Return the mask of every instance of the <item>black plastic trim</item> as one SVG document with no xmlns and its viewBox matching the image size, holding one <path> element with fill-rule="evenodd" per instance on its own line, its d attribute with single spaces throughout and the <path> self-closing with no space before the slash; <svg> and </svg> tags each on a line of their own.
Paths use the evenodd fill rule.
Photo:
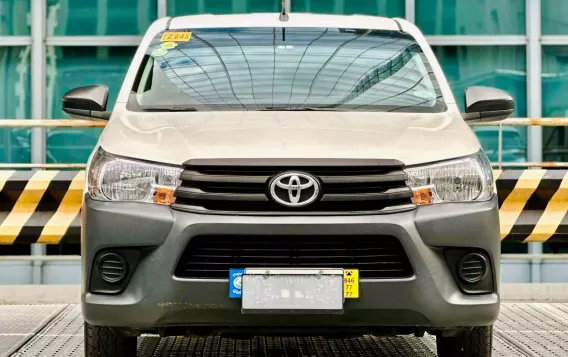
<svg viewBox="0 0 568 357">
<path fill-rule="evenodd" d="M 104 281 L 110 284 L 116 284 L 124 279 L 128 272 L 128 265 L 125 259 L 122 255 L 112 252 L 107 252 L 100 255 L 96 260 L 95 266 L 99 274 Z M 118 263 L 122 266 L 118 267 L 114 267 L 114 269 L 123 269 L 112 273 L 118 275 L 114 277 L 109 276 L 105 276 L 105 274 L 109 274 L 103 271 L 103 260 L 108 262 L 109 258 L 115 260 L 115 263 Z"/>
<path fill-rule="evenodd" d="M 460 277 L 465 283 L 470 284 L 476 284 L 484 279 L 488 273 L 489 263 L 488 259 L 485 255 L 477 253 L 471 253 L 466 255 L 461 258 L 458 264 L 458 273 Z M 468 268 L 463 266 L 466 259 L 473 257 L 478 257 L 482 264 L 482 274 L 474 279 L 469 278 L 463 275 L 462 270 Z"/>
<path fill-rule="evenodd" d="M 182 279 L 228 279 L 229 269 L 242 267 L 301 268 L 315 267 L 322 268 L 331 268 L 340 266 L 344 269 L 359 269 L 360 279 L 407 279 L 414 276 L 415 272 L 408 255 L 399 239 L 392 235 L 359 235 L 355 234 L 341 235 L 242 235 L 238 234 L 224 235 L 198 235 L 191 238 L 177 262 L 174 275 Z"/>
<path fill-rule="evenodd" d="M 456 248 L 444 250 L 444 255 L 450 270 L 455 281 L 461 291 L 466 294 L 473 295 L 489 294 L 495 292 L 494 271 L 493 265 L 487 253 L 487 252 L 478 249 Z M 469 283 L 464 281 L 459 274 L 459 265 L 462 258 L 473 253 L 478 254 L 484 257 L 487 263 L 487 268 L 484 276 L 478 283 Z"/>
<path fill-rule="evenodd" d="M 402 26 L 397 19 L 393 19 L 394 21 L 397 25 L 400 31 L 400 32 L 405 33 L 402 27 Z"/>
<path fill-rule="evenodd" d="M 136 93 L 140 83 L 144 70 L 146 67 L 147 62 L 151 59 L 151 55 L 145 54 L 136 74 L 135 79 L 133 85 L 131 89 L 132 92 Z"/>
<path fill-rule="evenodd" d="M 273 167 L 292 166 L 297 168 L 308 167 L 368 167 L 401 168 L 405 166 L 401 161 L 390 159 L 322 159 L 315 158 L 311 159 L 264 158 L 245 158 L 241 159 L 192 159 L 184 162 L 184 166 L 198 167 L 209 166 L 250 167 Z"/>
<path fill-rule="evenodd" d="M 99 294 L 114 295 L 122 293 L 126 288 L 142 256 L 142 248 L 112 248 L 102 250 L 97 253 L 93 261 L 93 265 L 90 270 L 91 274 L 89 285 L 89 291 L 92 293 Z M 126 268 L 127 270 L 125 275 L 121 281 L 109 283 L 102 278 L 98 267 L 100 259 L 110 253 L 112 253 L 120 255 L 126 263 Z"/>
<path fill-rule="evenodd" d="M 198 214 L 217 215 L 228 215 L 251 216 L 352 216 L 375 215 L 399 213 L 413 210 L 417 208 L 417 206 L 413 204 L 407 204 L 387 207 L 381 210 L 363 211 L 280 211 L 236 211 L 214 210 L 209 210 L 204 207 L 173 203 L 170 207 L 176 210 Z"/>
</svg>

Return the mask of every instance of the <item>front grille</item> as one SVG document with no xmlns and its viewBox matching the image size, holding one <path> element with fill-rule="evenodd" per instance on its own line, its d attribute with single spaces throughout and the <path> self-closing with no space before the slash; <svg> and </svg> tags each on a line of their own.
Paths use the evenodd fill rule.
<svg viewBox="0 0 568 357">
<path fill-rule="evenodd" d="M 185 164 L 185 169 L 181 175 L 182 185 L 175 191 L 176 201 L 171 208 L 200 213 L 276 214 L 286 215 L 301 214 L 364 214 L 397 212 L 414 208 L 411 199 L 413 193 L 405 184 L 407 177 L 403 169 L 404 165 L 396 160 L 274 160 L 266 161 L 223 160 L 191 160 Z M 269 184 L 276 175 L 290 171 L 304 172 L 314 176 L 321 186 L 321 194 L 314 202 L 304 207 L 294 208 L 284 206 L 274 201 L 269 194 Z"/>
<path fill-rule="evenodd" d="M 184 278 L 228 278 L 228 271 L 232 268 L 270 268 L 285 267 L 360 269 L 360 278 L 386 279 L 412 277 L 413 271 L 407 256 L 399 240 L 392 236 L 249 236 L 240 236 L 198 236 L 191 238 L 176 268 L 175 275 Z"/>
</svg>

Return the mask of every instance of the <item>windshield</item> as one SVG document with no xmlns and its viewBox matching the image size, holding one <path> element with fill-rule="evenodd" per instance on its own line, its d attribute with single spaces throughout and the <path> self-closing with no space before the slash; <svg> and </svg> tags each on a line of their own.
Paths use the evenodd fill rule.
<svg viewBox="0 0 568 357">
<path fill-rule="evenodd" d="M 441 112 L 447 109 L 429 64 L 417 43 L 410 36 L 394 31 L 327 28 L 220 28 L 216 29 L 192 29 L 161 32 L 155 37 L 147 50 L 147 55 L 139 71 L 129 103 L 129 109 L 137 111 L 171 110 L 190 111 L 305 110 L 411 112 Z"/>
</svg>

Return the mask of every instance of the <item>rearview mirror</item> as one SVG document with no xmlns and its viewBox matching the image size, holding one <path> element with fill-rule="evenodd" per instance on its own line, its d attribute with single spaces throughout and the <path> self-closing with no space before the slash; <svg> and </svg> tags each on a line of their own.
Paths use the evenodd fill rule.
<svg viewBox="0 0 568 357">
<path fill-rule="evenodd" d="M 514 112 L 514 102 L 512 97 L 505 91 L 495 88 L 490 87 L 474 86 L 475 87 L 470 87 L 465 90 L 465 101 L 466 111 L 462 115 L 464 119 L 469 122 L 478 122 L 502 120 L 507 118 Z"/>
<path fill-rule="evenodd" d="M 63 95 L 62 110 L 73 117 L 101 119 L 109 119 L 111 113 L 106 111 L 108 96 L 108 87 L 103 85 L 89 85 L 91 86 L 78 87 L 67 92 Z"/>
</svg>

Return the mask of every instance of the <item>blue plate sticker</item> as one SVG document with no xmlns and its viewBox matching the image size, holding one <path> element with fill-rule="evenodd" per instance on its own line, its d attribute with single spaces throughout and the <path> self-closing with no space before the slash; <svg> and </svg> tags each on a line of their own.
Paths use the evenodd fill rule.
<svg viewBox="0 0 568 357">
<path fill-rule="evenodd" d="M 232 298 L 241 298 L 242 296 L 242 276 L 244 273 L 244 269 L 230 269 L 229 272 L 229 297 Z"/>
</svg>

